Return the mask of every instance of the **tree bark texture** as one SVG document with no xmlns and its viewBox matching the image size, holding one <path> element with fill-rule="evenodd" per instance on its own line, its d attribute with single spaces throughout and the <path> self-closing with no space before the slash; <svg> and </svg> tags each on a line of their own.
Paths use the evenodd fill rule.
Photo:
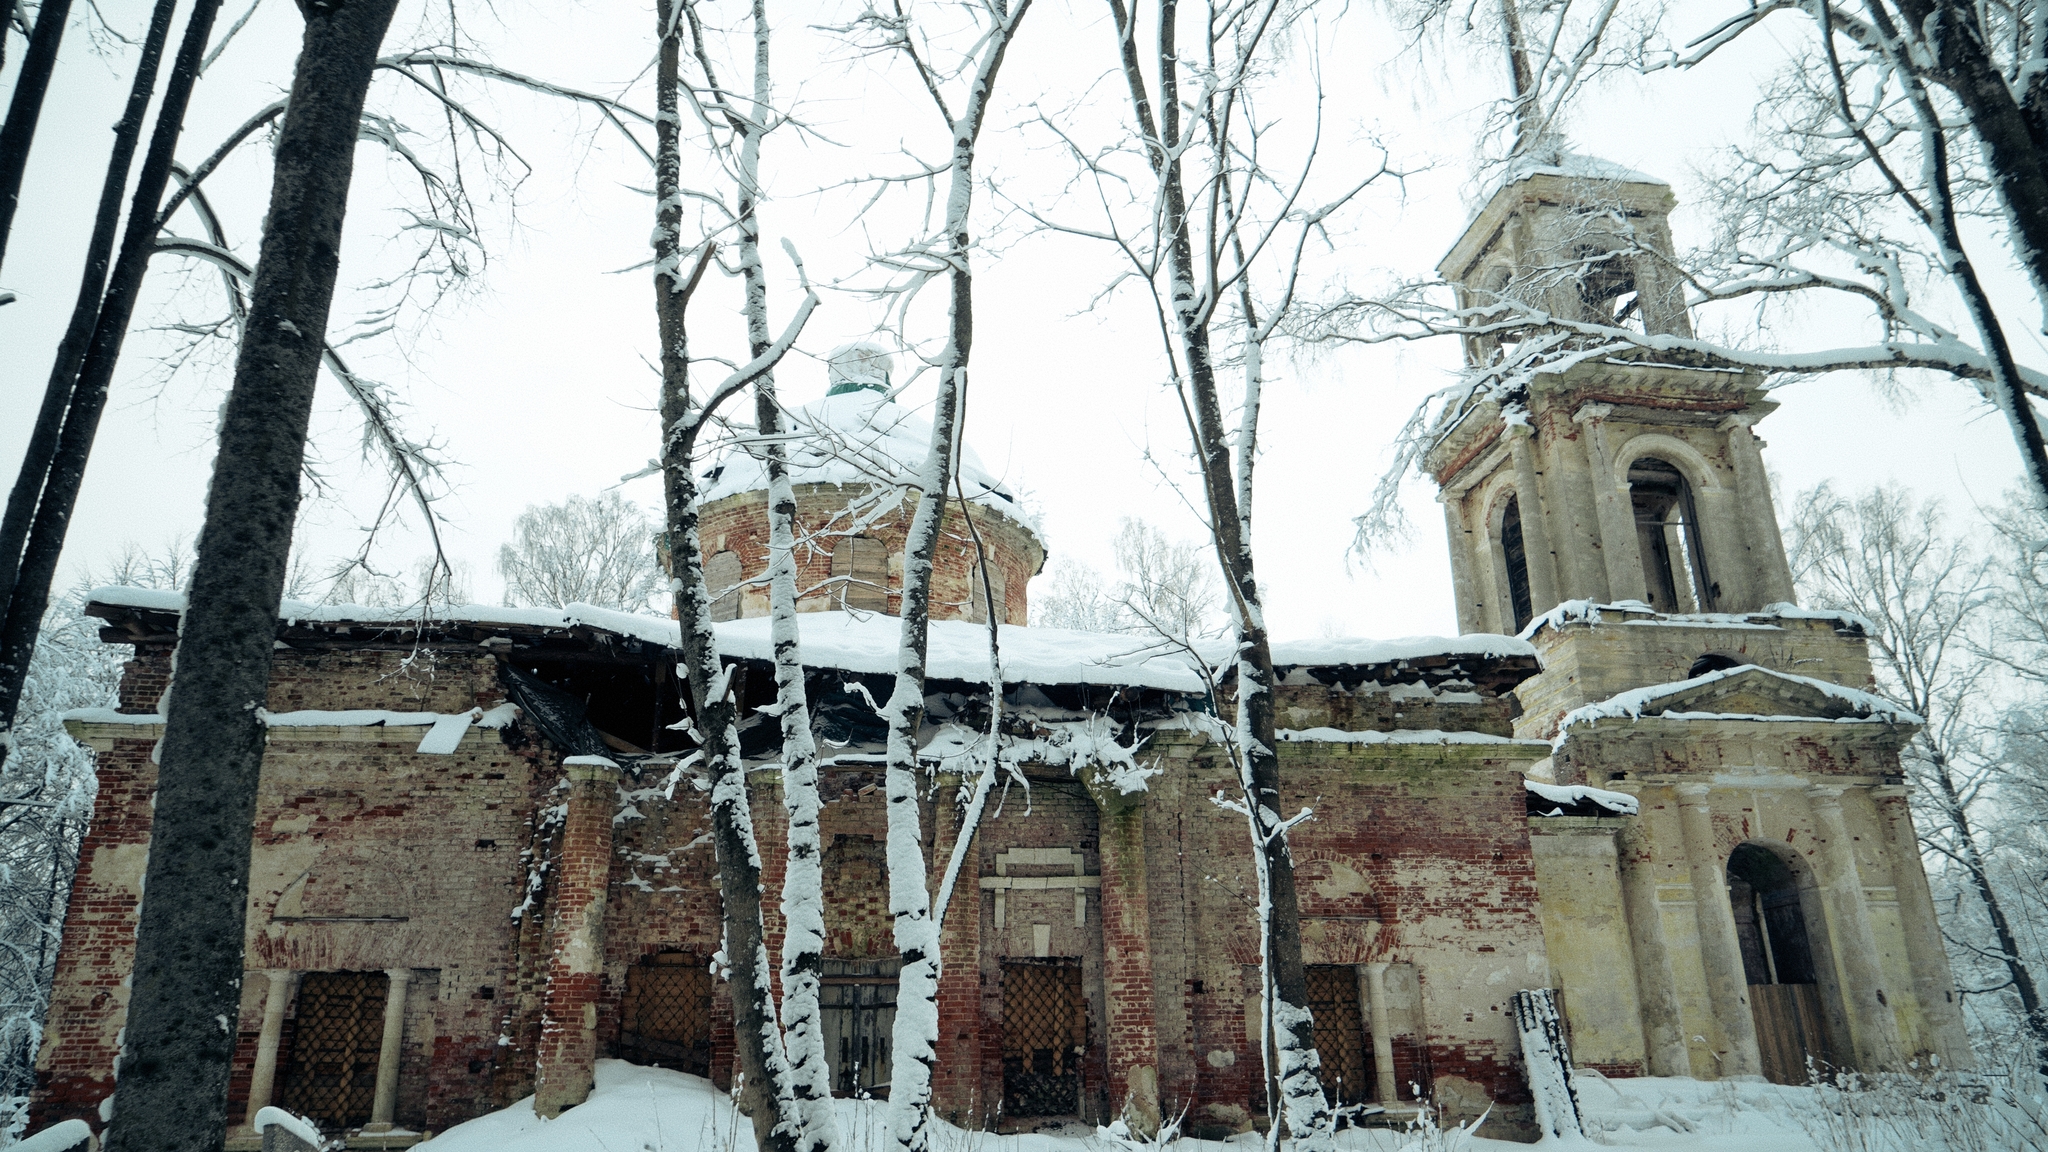
<svg viewBox="0 0 2048 1152">
<path fill-rule="evenodd" d="M 802 1133 L 774 1001 L 762 913 L 761 861 L 753 830 L 745 773 L 738 746 L 736 701 L 716 648 L 709 591 L 704 578 L 694 448 L 703 413 L 696 410 L 689 393 L 687 305 L 710 254 L 708 243 L 692 275 L 683 272 L 681 167 L 678 98 L 683 7 L 680 0 L 657 0 L 659 55 L 657 68 L 655 302 L 661 345 L 661 456 L 672 586 L 683 651 L 682 670 L 695 703 L 694 723 L 703 766 L 711 777 L 713 840 L 720 885 L 724 929 L 723 972 L 730 991 L 735 1038 L 743 1076 L 740 1104 L 751 1120 L 760 1152 L 796 1152 Z"/>
<path fill-rule="evenodd" d="M 0 732 L 10 731 L 48 597 L 47 580 L 32 612 L 12 610 L 27 543 L 53 469 L 66 477 L 74 492 L 83 472 L 92 437 L 75 433 L 66 440 L 63 434 L 78 375 L 99 317 L 121 215 L 120 207 L 175 9 L 175 0 L 157 0 L 145 35 L 124 114 L 114 127 L 114 142 L 90 237 L 78 297 L 59 347 L 24 457 L 0 524 Z M 69 516 L 68 504 L 60 517 L 54 504 L 44 526 L 37 567 L 53 570 Z M 0 762 L 4 762 L 8 747 L 0 742 Z"/>
<path fill-rule="evenodd" d="M 305 32 L 275 156 L 275 172 L 246 329 L 220 428 L 220 442 L 175 662 L 176 682 L 169 699 L 119 1084 L 106 1146 L 112 1152 L 176 1152 L 220 1148 L 225 1128 L 228 1080 L 240 1003 L 251 832 L 265 733 L 256 711 L 266 699 L 277 619 L 295 518 L 308 424 L 336 277 L 360 117 L 376 56 L 398 0 L 303 4 Z"/>
<path fill-rule="evenodd" d="M 1264 889 L 1262 914 L 1276 1066 L 1268 1069 L 1269 1083 L 1277 1082 L 1281 1117 L 1297 1141 L 1314 1140 L 1329 1130 L 1330 1108 L 1321 1088 L 1302 957 L 1298 901 L 1290 851 L 1282 824 L 1271 650 L 1253 561 L 1249 504 L 1255 412 L 1249 409 L 1237 460 L 1223 419 L 1209 326 L 1214 307 L 1204 307 L 1194 287 L 1205 279 L 1196 265 L 1183 168 L 1187 149 L 1181 119 L 1184 102 L 1178 85 L 1177 2 L 1166 0 L 1160 5 L 1157 68 L 1160 90 L 1157 102 L 1148 101 L 1135 47 L 1135 24 L 1121 0 L 1110 0 L 1139 131 L 1151 138 L 1147 152 L 1160 179 L 1171 327 L 1181 350 L 1189 407 L 1187 414 L 1216 553 L 1231 598 L 1237 639 L 1237 688 L 1244 791 Z"/>
<path fill-rule="evenodd" d="M 37 13 L 4 123 L 0 123 L 0 267 L 4 267 L 4 257 L 30 150 L 68 17 L 71 0 L 44 0 Z"/>
</svg>

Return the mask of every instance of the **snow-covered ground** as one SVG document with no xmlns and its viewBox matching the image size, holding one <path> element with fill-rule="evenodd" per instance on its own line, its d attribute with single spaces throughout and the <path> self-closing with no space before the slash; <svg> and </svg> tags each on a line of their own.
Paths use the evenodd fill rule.
<svg viewBox="0 0 2048 1152">
<path fill-rule="evenodd" d="M 444 1132 L 430 1143 L 435 1152 L 752 1152 L 752 1130 L 723 1094 L 702 1078 L 605 1059 L 597 1065 L 596 1088 L 588 1101 L 550 1122 L 535 1117 L 530 1099 Z M 1821 1152 L 1870 1145 L 1827 1140 L 1819 1099 L 1811 1089 L 1653 1078 L 1610 1081 L 1582 1070 L 1579 1080 L 1582 1108 L 1597 1145 L 1677 1152 Z M 937 1124 L 937 1152 L 1124 1152 L 1122 1142 L 1077 1125 L 1055 1132 L 1000 1136 Z M 1530 1146 L 1451 1132 L 1431 1134 L 1354 1128 L 1337 1135 L 1341 1152 L 1488 1152 Z M 884 1103 L 839 1101 L 842 1152 L 890 1152 Z M 1178 1140 L 1175 1152 L 1254 1152 L 1261 1139 L 1249 1134 L 1226 1141 Z M 1899 1148 L 1941 1149 L 1943 1145 L 1915 1141 Z"/>
</svg>

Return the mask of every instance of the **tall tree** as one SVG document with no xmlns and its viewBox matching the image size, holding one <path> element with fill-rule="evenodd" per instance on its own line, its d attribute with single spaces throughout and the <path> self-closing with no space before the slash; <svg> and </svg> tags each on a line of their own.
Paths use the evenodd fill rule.
<svg viewBox="0 0 2048 1152">
<path fill-rule="evenodd" d="M 560 504 L 531 505 L 515 520 L 514 541 L 500 546 L 496 567 L 506 583 L 505 599 L 509 605 L 560 606 L 578 602 L 627 611 L 643 610 L 663 582 L 652 544 L 654 528 L 643 511 L 613 490 L 594 498 L 573 495 Z"/>
<path fill-rule="evenodd" d="M 1998 792 L 2005 765 L 1973 754 L 1975 730 L 1986 721 L 1976 707 L 1990 687 L 1990 664 L 1975 651 L 1997 588 L 1990 567 L 1968 544 L 1947 534 L 1937 503 L 1916 503 L 1900 488 L 1879 488 L 1852 498 L 1825 484 L 1796 499 L 1788 533 L 1796 580 L 1808 604 L 1858 613 L 1871 624 L 1870 641 L 1881 692 L 1924 718 L 1926 723 L 1907 751 L 1907 764 L 1923 816 L 1922 844 L 1962 874 L 1989 924 L 1992 940 L 1951 936 L 1952 941 L 1999 968 L 2019 1003 L 2036 1064 L 2048 1073 L 2048 1025 L 2039 976 L 2021 952 L 2015 922 L 1989 861 L 1982 819 L 1984 803 Z"/>
<path fill-rule="evenodd" d="M 940 927 L 928 887 L 921 829 L 918 739 L 923 722 L 932 575 L 957 457 L 974 333 L 972 213 L 976 152 L 998 75 L 1033 0 L 982 0 L 960 6 L 973 32 L 956 68 L 937 66 L 928 55 L 932 43 L 899 8 L 892 18 L 869 8 L 849 30 L 873 39 L 883 51 L 900 52 L 931 99 L 949 140 L 947 162 L 929 167 L 926 179 L 946 182 L 942 231 L 885 261 L 889 267 L 910 270 L 909 284 L 898 288 L 899 316 L 923 284 L 943 281 L 948 291 L 944 342 L 931 362 L 937 377 L 930 444 L 913 482 L 918 497 L 905 542 L 897 668 L 890 696 L 880 711 L 887 728 L 885 787 L 888 827 L 886 858 L 894 937 L 901 959 L 898 1010 L 894 1026 L 890 1094 L 891 1137 L 907 1152 L 926 1152 L 931 1142 L 931 1074 L 937 1058 Z M 943 87 L 955 75 L 967 78 L 956 109 Z"/>
<path fill-rule="evenodd" d="M 381 42 L 398 0 L 304 4 L 305 33 L 276 150 L 274 179 L 242 344 L 220 426 L 219 444 L 176 661 L 178 682 L 169 699 L 145 882 L 152 896 L 141 909 L 122 1065 L 106 1146 L 116 1152 L 216 1149 L 225 1128 L 234 1033 L 218 1024 L 239 1012 L 251 835 L 265 732 L 255 708 L 267 697 L 278 610 L 289 564 L 312 403 L 336 278 L 361 113 Z"/>
<path fill-rule="evenodd" d="M 761 1152 L 796 1152 L 806 1129 L 777 1018 L 762 915 L 761 862 L 739 747 L 735 692 L 717 651 L 699 527 L 698 439 L 722 406 L 774 368 L 791 347 L 819 301 L 809 292 L 781 336 L 699 398 L 690 389 L 687 308 L 716 249 L 710 239 L 694 247 L 684 244 L 680 96 L 685 91 L 680 70 L 689 0 L 657 0 L 658 61 L 655 172 L 656 209 L 654 294 L 661 353 L 660 446 L 672 588 L 683 653 L 682 669 L 694 700 L 693 735 L 711 784 L 711 812 L 724 927 L 721 967 L 730 988 L 737 1047 L 743 1074 L 742 1100 Z M 711 97 L 722 104 L 728 96 L 720 91 Z"/>
<path fill-rule="evenodd" d="M 831 1099 L 831 1072 L 820 1005 L 822 964 L 825 941 L 818 752 L 811 728 L 797 617 L 797 503 L 789 473 L 785 423 L 772 367 L 754 380 L 756 442 L 747 449 L 761 455 L 769 482 L 769 591 L 784 804 L 788 821 L 785 871 L 780 910 L 784 919 L 781 1020 L 791 1093 L 801 1120 L 800 1152 L 821 1152 L 838 1141 Z M 769 287 L 761 252 L 762 146 L 771 132 L 788 122 L 774 109 L 770 62 L 772 37 L 765 0 L 754 0 L 751 15 L 751 93 L 745 109 L 737 108 L 720 82 L 696 5 L 686 7 L 694 52 L 704 80 L 702 99 L 716 107 L 729 137 L 724 149 L 734 185 L 729 215 L 737 234 L 749 355 L 759 358 L 770 350 Z"/>
<path fill-rule="evenodd" d="M 68 17 L 70 0 L 44 0 L 38 8 L 4 123 L 0 123 L 0 266 L 4 266 L 4 258 L 27 161 Z M 0 45 L 4 45 L 5 29 L 0 27 Z"/>
</svg>

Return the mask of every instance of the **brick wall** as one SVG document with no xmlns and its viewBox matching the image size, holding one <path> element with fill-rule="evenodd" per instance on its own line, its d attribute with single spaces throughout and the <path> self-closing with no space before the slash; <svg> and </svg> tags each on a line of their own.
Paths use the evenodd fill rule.
<svg viewBox="0 0 2048 1152">
<path fill-rule="evenodd" d="M 917 499 L 907 495 L 900 506 L 856 527 L 846 514 L 849 501 L 858 501 L 865 490 L 857 486 L 797 485 L 799 536 L 797 586 L 800 592 L 799 611 L 836 610 L 840 600 L 831 584 L 831 552 L 837 541 L 850 533 L 881 540 L 889 554 L 889 613 L 899 613 L 905 540 Z M 1007 624 L 1024 625 L 1028 619 L 1028 582 L 1043 566 L 1046 551 L 1032 530 L 1003 514 L 976 504 L 967 510 L 999 580 Z M 728 549 L 740 555 L 744 575 L 751 580 L 765 573 L 769 560 L 766 491 L 734 495 L 703 507 L 699 533 L 707 557 Z M 934 619 L 967 619 L 971 603 L 970 578 L 978 551 L 958 500 L 947 502 L 932 578 L 931 614 Z M 768 591 L 765 584 L 750 585 L 742 591 L 741 616 L 754 617 L 768 615 Z"/>
</svg>

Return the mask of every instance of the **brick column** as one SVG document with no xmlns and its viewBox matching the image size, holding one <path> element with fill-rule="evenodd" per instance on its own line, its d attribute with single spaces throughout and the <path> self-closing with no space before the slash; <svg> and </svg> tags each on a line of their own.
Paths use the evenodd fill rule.
<svg viewBox="0 0 2048 1152">
<path fill-rule="evenodd" d="M 1622 834 L 1618 847 L 1625 910 L 1635 975 L 1648 1072 L 1657 1076 L 1691 1076 L 1692 1070 L 1663 924 L 1650 836 L 1636 816 Z"/>
<path fill-rule="evenodd" d="M 939 1034 L 932 1086 L 934 1107 L 944 1119 L 960 1127 L 980 1129 L 994 1113 L 1000 1097 L 992 1100 L 982 1084 L 981 1003 L 981 901 L 979 851 L 971 845 L 954 888 L 940 935 L 941 973 L 938 988 Z M 942 778 L 934 808 L 935 835 L 931 863 L 933 892 L 937 892 L 948 862 L 962 833 L 963 811 L 952 801 L 957 789 Z"/>
<path fill-rule="evenodd" d="M 1683 838 L 1688 861 L 1701 953 L 1710 1003 L 1728 1048 L 1720 1068 L 1721 1077 L 1761 1075 L 1761 1061 L 1754 1021 L 1748 998 L 1746 976 L 1722 860 L 1712 827 L 1709 800 L 1710 784 L 1688 783 L 1677 786 Z"/>
<path fill-rule="evenodd" d="M 1867 1072 L 1892 1071 L 1901 1064 L 1896 1019 L 1883 991 L 1884 982 L 1862 882 L 1841 809 L 1841 786 L 1817 785 L 1807 789 L 1819 841 L 1820 883 L 1841 975 L 1854 1056 L 1858 1069 Z"/>
<path fill-rule="evenodd" d="M 1889 855 L 1903 934 L 1924 1030 L 1920 1043 L 1952 1068 L 1973 1067 L 1973 1055 L 1960 1010 L 1960 1003 L 1937 920 L 1904 787 L 1873 788 L 1880 818 L 1889 836 Z"/>
<path fill-rule="evenodd" d="M 564 762 L 569 790 L 553 899 L 549 965 L 535 1088 L 535 1111 L 549 1119 L 586 1099 L 592 1087 L 596 1052 L 596 1016 L 602 978 L 605 903 L 612 856 L 613 816 L 617 813 L 618 767 L 602 757 L 578 756 Z"/>
<path fill-rule="evenodd" d="M 1104 954 L 1103 974 L 1106 1006 L 1110 1103 L 1137 1136 L 1147 1139 L 1159 1129 L 1161 1114 L 1158 1087 L 1158 1046 L 1149 937 L 1150 924 L 1146 867 L 1143 794 L 1135 798 L 1114 795 L 1106 788 L 1098 790 Z"/>
</svg>

